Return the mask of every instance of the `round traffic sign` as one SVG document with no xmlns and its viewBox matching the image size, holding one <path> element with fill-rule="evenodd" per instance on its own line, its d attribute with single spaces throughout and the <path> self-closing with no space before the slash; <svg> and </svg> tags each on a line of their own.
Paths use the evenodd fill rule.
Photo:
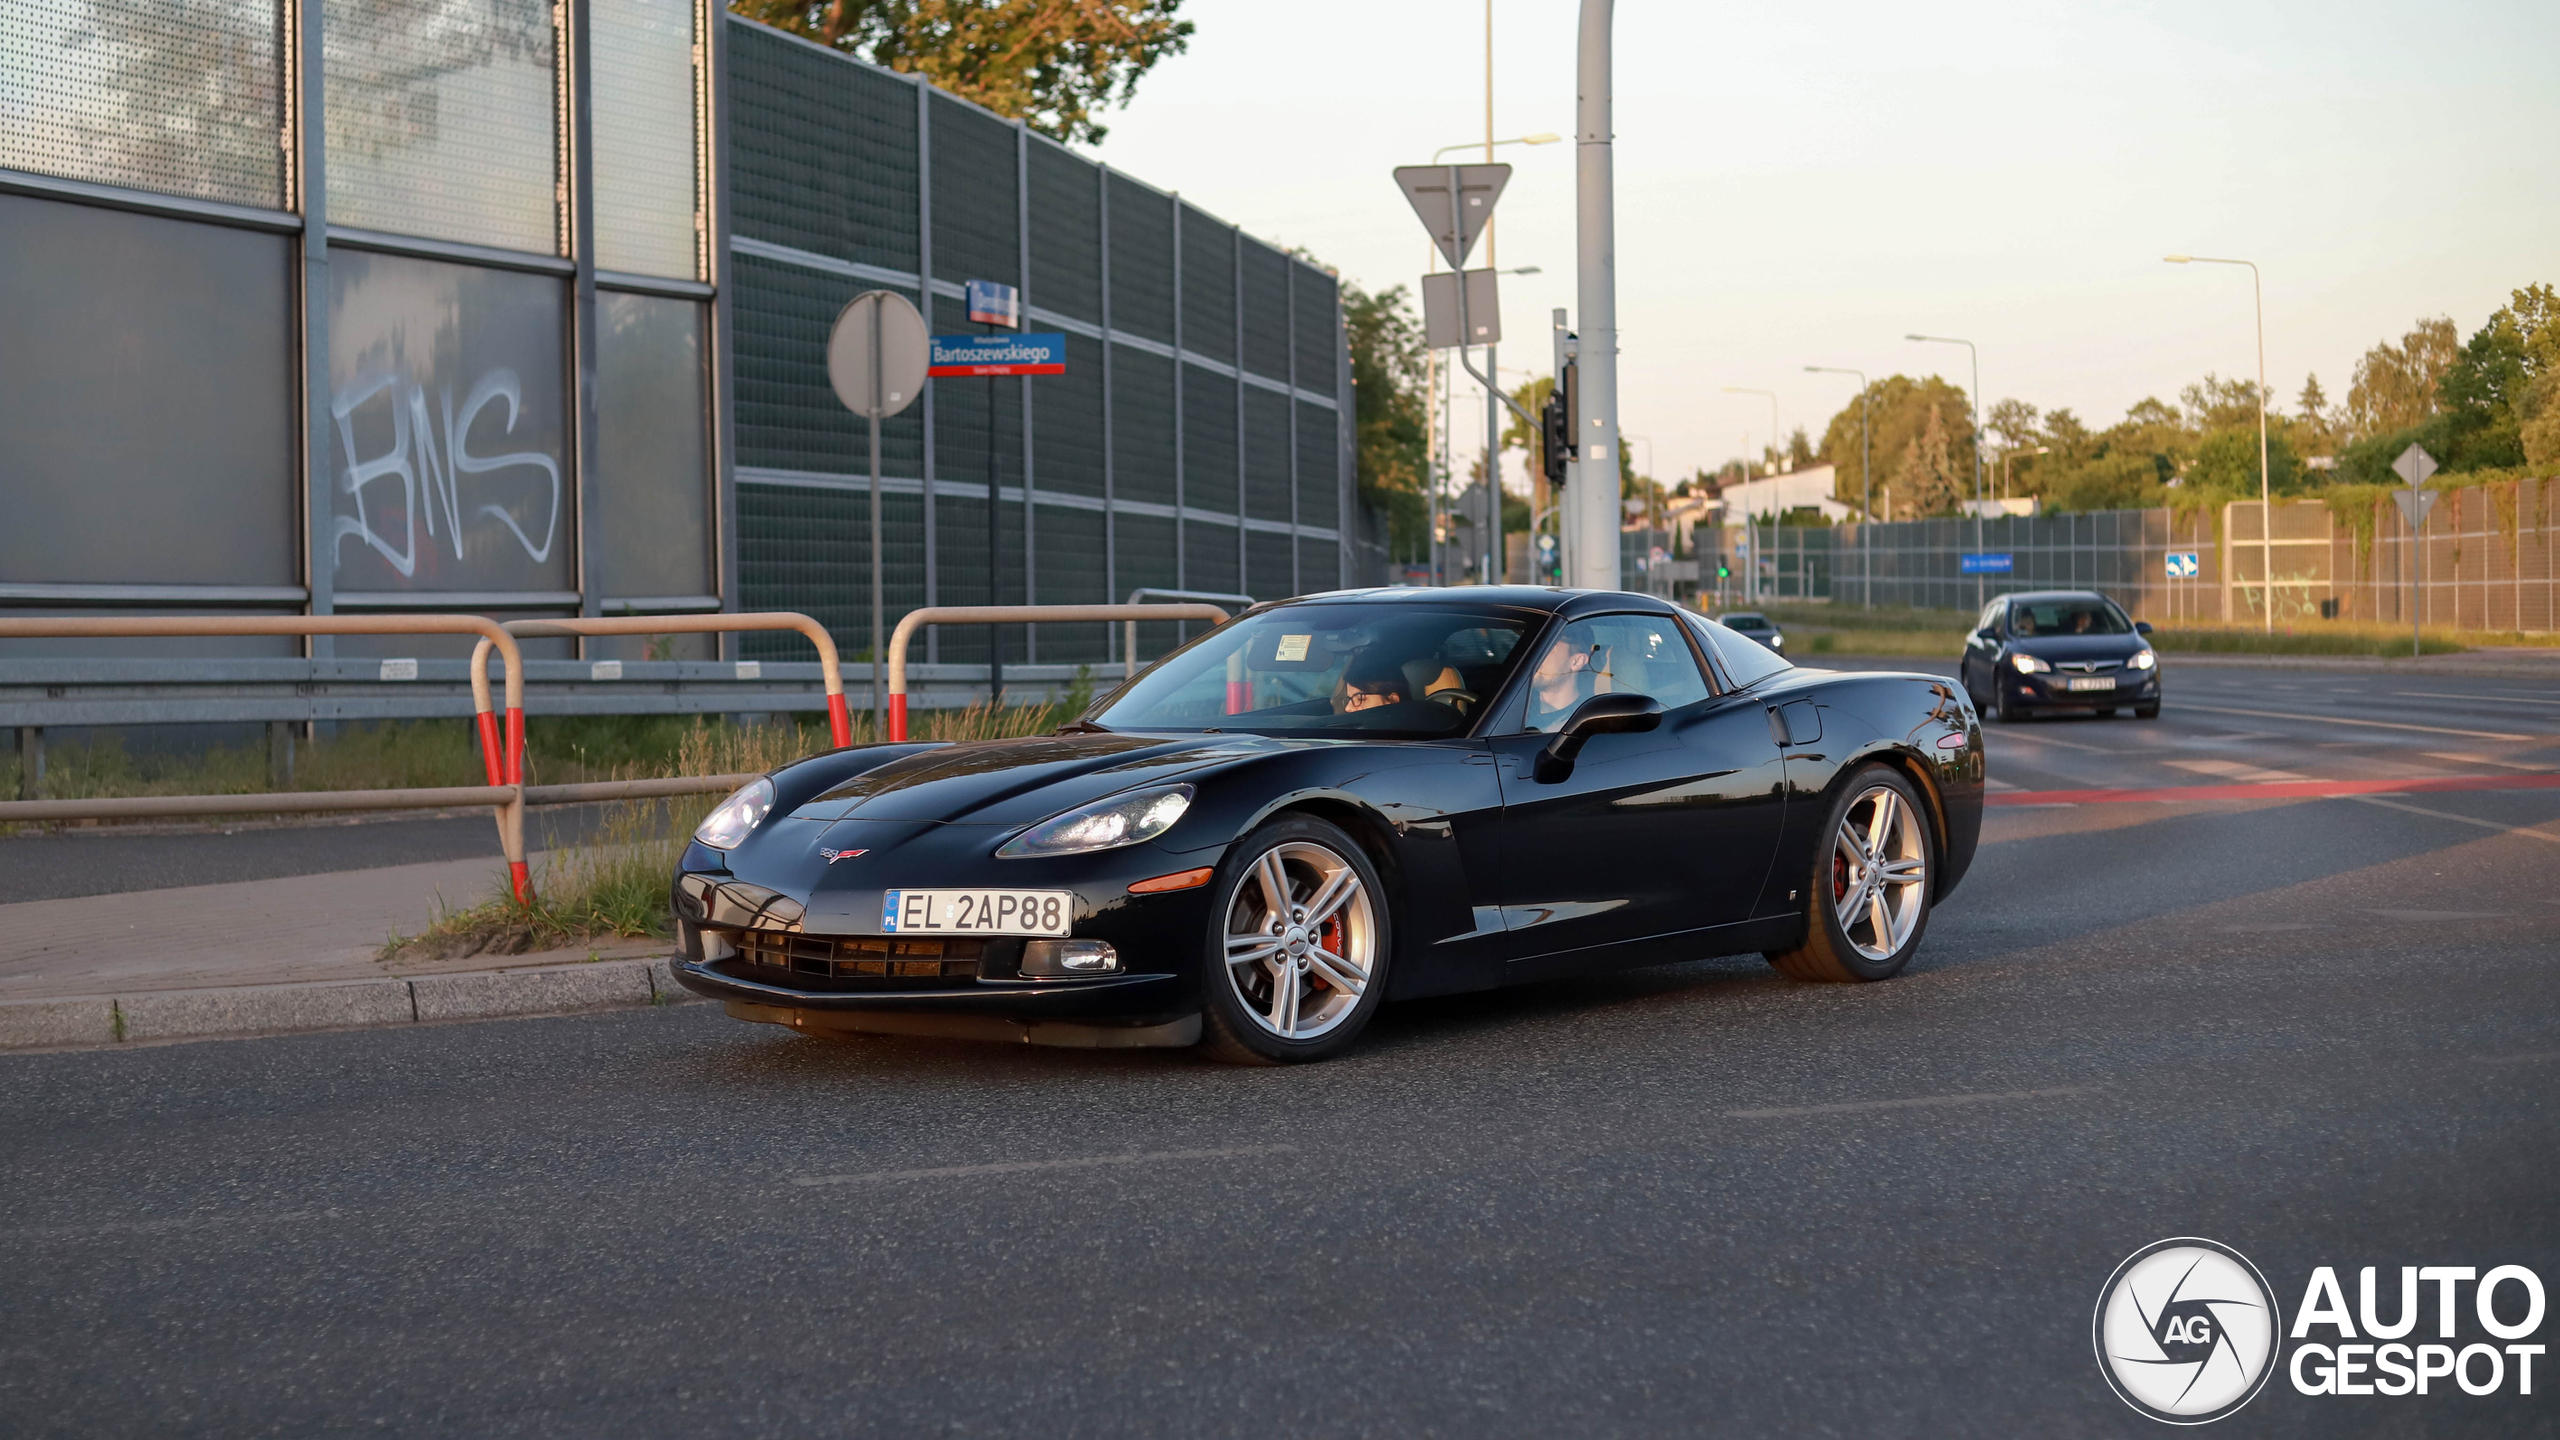
<svg viewBox="0 0 2560 1440">
<path fill-rule="evenodd" d="M 856 296 L 843 308 L 832 327 L 827 349 L 829 379 L 838 398 L 855 414 L 874 419 L 891 417 L 910 406 L 920 393 L 931 361 L 927 327 L 916 307 L 902 296 L 887 290 L 872 290 Z"/>
</svg>

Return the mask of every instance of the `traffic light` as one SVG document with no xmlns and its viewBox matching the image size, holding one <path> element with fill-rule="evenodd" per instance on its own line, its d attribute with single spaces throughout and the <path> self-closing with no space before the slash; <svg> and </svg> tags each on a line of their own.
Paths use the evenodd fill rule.
<svg viewBox="0 0 2560 1440">
<path fill-rule="evenodd" d="M 1728 564 L 1719 562 L 1716 573 L 1719 580 L 1731 578 L 1731 571 Z"/>
<path fill-rule="evenodd" d="M 1544 474 L 1550 485 L 1560 485 L 1565 480 L 1570 438 L 1564 395 L 1560 389 L 1551 392 L 1541 412 L 1541 422 Z"/>
</svg>

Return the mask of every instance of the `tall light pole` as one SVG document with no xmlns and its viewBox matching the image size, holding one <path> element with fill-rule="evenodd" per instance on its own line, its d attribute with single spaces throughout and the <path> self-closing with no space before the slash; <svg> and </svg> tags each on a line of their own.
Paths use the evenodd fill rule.
<svg viewBox="0 0 2560 1440">
<path fill-rule="evenodd" d="M 1977 530 L 1976 553 L 1982 552 L 1984 545 L 1984 523 L 1981 506 L 1982 499 L 1983 465 L 1980 438 L 1980 399 L 1978 351 L 1973 342 L 1961 338 L 1933 336 L 1914 333 L 1906 335 L 1907 340 L 1915 342 L 1961 344 L 1968 349 L 1971 360 L 1971 388 L 1969 392 L 1972 426 L 1972 448 L 1974 463 L 1974 507 Z M 1977 568 L 1977 611 L 1986 598 L 1982 572 Z"/>
<path fill-rule="evenodd" d="M 2004 449 L 2002 459 L 2002 472 L 1999 498 L 2005 501 L 2011 494 L 2011 463 L 2015 456 L 2022 454 L 2034 456 L 2049 454 L 2052 447 L 2040 445 L 2031 447 L 2016 447 Z"/>
<path fill-rule="evenodd" d="M 2211 263 L 2247 266 L 2252 271 L 2256 319 L 2258 404 L 2261 462 L 2263 615 L 2265 632 L 2271 635 L 2274 580 L 2272 568 L 2272 532 L 2273 524 L 2266 410 L 2267 383 L 2265 369 L 2262 280 L 2257 263 L 2248 260 L 2175 254 L 2163 258 L 2168 264 Z"/>
<path fill-rule="evenodd" d="M 1862 371 L 1850 368 L 1806 365 L 1807 373 L 1835 373 L 1853 375 L 1860 380 L 1862 459 L 1862 502 L 1860 532 L 1860 545 L 1863 597 L 1862 608 L 1872 608 L 1872 579 L 1868 527 L 1874 520 L 1871 463 L 1871 434 L 1870 421 L 1871 397 L 1869 383 Z"/>
<path fill-rule="evenodd" d="M 1577 305 L 1579 321 L 1576 367 L 1580 420 L 1576 433 L 1575 552 L 1569 559 L 1568 583 L 1584 588 L 1620 589 L 1618 466 L 1617 332 L 1615 306 L 1612 50 L 1612 0 L 1581 0 L 1577 52 Z"/>
</svg>

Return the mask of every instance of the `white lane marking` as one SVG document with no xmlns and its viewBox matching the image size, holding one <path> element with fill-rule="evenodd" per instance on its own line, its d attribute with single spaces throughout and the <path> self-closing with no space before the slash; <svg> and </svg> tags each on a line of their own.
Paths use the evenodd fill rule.
<svg viewBox="0 0 2560 1440">
<path fill-rule="evenodd" d="M 2463 763 L 2488 765 L 2530 772 L 2541 772 L 2549 767 L 2498 759 L 2490 756 L 2458 752 L 2424 752 L 2426 757 Z"/>
<path fill-rule="evenodd" d="M 2490 1064 L 2517 1064 L 2536 1063 L 2560 1060 L 2560 1050 L 2497 1056 L 2474 1056 L 2475 1061 Z"/>
<path fill-rule="evenodd" d="M 2288 781 L 2308 778 L 2295 772 L 2255 767 L 2242 762 L 2225 760 L 2171 760 L 2163 763 L 2169 768 L 2248 781 Z"/>
<path fill-rule="evenodd" d="M 792 1176 L 794 1185 L 811 1187 L 1023 1173 L 1224 1158 L 1236 1158 L 1294 1152 L 1297 1147 L 1285 1144 L 1132 1153 L 844 1174 Z"/>
<path fill-rule="evenodd" d="M 2556 738 L 2549 736 L 2493 732 L 2307 714 L 2226 707 L 2194 705 L 2190 703 L 2177 708 L 2260 718 L 2278 718 L 2366 728 L 2376 728 L 2509 741 L 2529 741 Z"/>
<path fill-rule="evenodd" d="M 238 1225 L 296 1224 L 340 1218 L 341 1211 L 335 1208 L 317 1210 L 232 1214 L 203 1214 L 124 1221 L 103 1221 L 71 1226 L 29 1227 L 0 1233 L 0 1240 L 23 1241 L 143 1236 Z"/>
<path fill-rule="evenodd" d="M 2113 755 L 2119 752 L 2115 748 L 2092 745 L 2057 739 L 2050 736 L 2021 733 L 2013 729 L 1991 730 L 1986 729 L 1986 739 L 1995 737 L 2002 740 L 2015 740 L 2088 752 Z"/>
<path fill-rule="evenodd" d="M 1773 1118 L 2024 1100 L 2086 1093 L 2096 1088 L 2089 1086 L 2067 1086 L 2010 1092 L 1983 1092 L 1884 1100 L 1830 1103 L 1813 1105 L 1729 1110 L 1726 1115 L 1733 1118 Z"/>
<path fill-rule="evenodd" d="M 2560 835 L 2535 829 L 2516 827 L 2463 815 L 2408 804 L 2371 795 L 2340 797 L 2409 813 L 2471 825 L 2482 828 L 2560 844 Z"/>
<path fill-rule="evenodd" d="M 2495 918 L 2501 918 L 2511 913 L 2503 911 L 2489 912 L 2462 910 L 2397 909 L 2368 907 L 2366 912 L 2405 922 L 2420 923 Z"/>
<path fill-rule="evenodd" d="M 2477 702 L 2530 704 L 2560 706 L 2560 699 L 2529 697 L 2500 692 L 2489 692 L 2477 694 L 2457 694 L 2442 692 L 2389 692 L 2394 696 L 2410 698 L 2441 698 Z"/>
</svg>

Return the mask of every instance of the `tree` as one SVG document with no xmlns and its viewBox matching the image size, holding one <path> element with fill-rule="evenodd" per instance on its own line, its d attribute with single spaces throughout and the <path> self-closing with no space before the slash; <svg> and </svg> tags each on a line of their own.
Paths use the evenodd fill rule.
<svg viewBox="0 0 2560 1440">
<path fill-rule="evenodd" d="M 1904 514 L 1928 512 L 1912 510 L 1913 495 L 1893 478 L 1900 459 L 1935 414 L 1963 468 L 1965 493 L 1970 495 L 1973 434 L 1966 391 L 1936 376 L 1917 379 L 1897 374 L 1871 383 L 1862 395 L 1870 411 L 1877 505 L 1882 509 L 1885 487 L 1891 484 L 1895 510 Z M 1861 397 L 1854 397 L 1828 421 L 1819 450 L 1835 463 L 1835 497 L 1854 509 L 1862 503 L 1865 477 L 1861 473 Z"/>
<path fill-rule="evenodd" d="M 1399 285 L 1373 295 L 1347 280 L 1342 287 L 1344 321 L 1354 384 L 1355 457 L 1357 481 L 1363 500 L 1388 512 L 1390 558 L 1400 562 L 1428 556 L 1430 398 L 1426 388 L 1423 336 L 1405 288 Z"/>
<path fill-rule="evenodd" d="M 735 12 L 926 81 L 1061 141 L 1101 142 L 1107 132 L 1095 115 L 1132 98 L 1138 79 L 1159 61 L 1186 49 L 1194 24 L 1174 18 L 1183 0 L 729 0 Z"/>
<path fill-rule="evenodd" d="M 1997 438 L 2000 449 L 2006 451 L 2030 448 L 2042 442 L 2039 411 L 2035 406 L 2014 398 L 2004 398 L 1991 406 L 1985 418 L 1986 429 Z"/>
<path fill-rule="evenodd" d="M 1816 453 L 1803 426 L 1797 426 L 1787 439 L 1785 455 L 1786 466 L 1789 471 L 1799 471 L 1810 468 L 1817 462 Z"/>
<path fill-rule="evenodd" d="M 2201 380 L 2181 390 L 2181 403 L 2196 431 L 2207 431 L 2242 425 L 2253 427 L 2257 424 L 2262 402 L 2262 389 L 2256 382 L 2243 379 L 2224 380 L 2209 371 Z M 2272 395 L 2263 395 L 2264 401 L 2271 402 Z"/>
<path fill-rule="evenodd" d="M 2255 498 L 2259 492 L 2261 475 L 2259 439 L 2254 421 L 2246 426 L 2223 426 L 2203 436 L 2184 480 L 2191 486 L 2230 493 L 2241 498 Z M 2303 490 L 2303 472 L 2286 434 L 2270 430 L 2266 451 L 2268 487 L 2278 497 Z"/>
<path fill-rule="evenodd" d="M 2078 462 L 2086 458 L 2093 447 L 2095 436 L 2070 408 L 2064 407 L 2048 412 L 2043 419 L 2044 440 L 2054 451 L 2052 462 L 2056 466 Z"/>
<path fill-rule="evenodd" d="M 2308 374 L 2297 400 L 2297 414 L 2294 421 L 2296 431 L 2306 451 L 2311 455 L 2334 456 L 2343 438 L 2344 414 L 2333 410 L 2316 374 Z"/>
<path fill-rule="evenodd" d="M 2358 361 L 2347 402 L 2348 421 L 2359 436 L 2375 437 L 2415 427 L 2439 412 L 2439 382 L 2462 348 L 2458 333 L 2449 317 L 2420 320 L 2397 346 L 2385 341 L 2374 346 Z"/>
<path fill-rule="evenodd" d="M 1972 482 L 1972 459 L 1956 442 L 1954 428 L 1947 421 L 1945 403 L 1926 406 L 1919 433 L 1907 440 L 1891 479 L 1898 508 L 1912 518 L 1955 513 L 1970 493 Z"/>
</svg>

